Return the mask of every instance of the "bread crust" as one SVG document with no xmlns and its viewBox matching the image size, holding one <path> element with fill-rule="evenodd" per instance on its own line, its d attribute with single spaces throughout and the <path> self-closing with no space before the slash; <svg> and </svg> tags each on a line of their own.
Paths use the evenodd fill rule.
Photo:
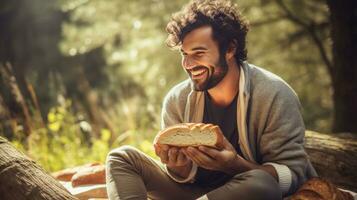
<svg viewBox="0 0 357 200">
<path fill-rule="evenodd" d="M 221 148 L 223 140 L 223 134 L 219 126 L 211 124 L 199 123 L 181 123 L 169 127 L 163 130 L 158 133 L 154 140 L 154 144 L 164 144 L 162 143 L 161 142 L 162 138 L 166 137 L 179 131 L 179 132 L 188 133 L 192 131 L 194 131 L 198 129 L 201 131 L 208 131 L 206 130 L 212 131 L 215 135 L 216 140 L 214 144 L 209 144 L 204 141 L 201 142 L 201 143 L 189 145 L 184 144 L 180 144 L 170 145 L 173 146 L 183 147 L 190 146 L 198 146 L 203 145 L 212 147 L 217 148 Z"/>
<path fill-rule="evenodd" d="M 103 165 L 96 165 L 98 166 L 93 166 L 86 168 L 84 168 L 76 173 L 72 178 L 71 180 L 72 184 L 72 187 L 75 187 L 83 185 L 96 184 L 104 184 L 106 183 L 105 178 L 105 166 Z"/>
<path fill-rule="evenodd" d="M 89 163 L 84 165 L 71 168 L 66 169 L 52 173 L 52 176 L 58 180 L 63 181 L 71 181 L 72 178 L 74 174 L 75 174 L 79 171 L 86 168 L 98 165 L 100 165 L 101 164 L 96 162 L 94 163 Z"/>
<path fill-rule="evenodd" d="M 298 190 L 291 198 L 291 200 L 332 200 L 330 199 L 339 200 L 353 200 L 353 198 L 351 194 L 350 193 L 339 190 L 336 186 L 329 181 L 325 179 L 321 178 L 312 178 L 303 184 Z"/>
</svg>

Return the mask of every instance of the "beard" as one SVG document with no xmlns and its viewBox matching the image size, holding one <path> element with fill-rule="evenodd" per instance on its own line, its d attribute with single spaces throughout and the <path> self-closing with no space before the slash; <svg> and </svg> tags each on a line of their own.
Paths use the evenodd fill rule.
<svg viewBox="0 0 357 200">
<path fill-rule="evenodd" d="M 218 63 L 213 66 L 212 65 L 208 66 L 198 66 L 193 69 L 196 70 L 201 70 L 203 69 L 208 70 L 205 73 L 209 72 L 203 78 L 195 80 L 196 79 L 192 79 L 192 75 L 188 72 L 193 83 L 193 89 L 196 91 L 203 91 L 208 90 L 214 87 L 221 82 L 221 81 L 226 75 L 228 71 L 228 65 L 224 57 L 225 56 L 220 55 Z"/>
</svg>

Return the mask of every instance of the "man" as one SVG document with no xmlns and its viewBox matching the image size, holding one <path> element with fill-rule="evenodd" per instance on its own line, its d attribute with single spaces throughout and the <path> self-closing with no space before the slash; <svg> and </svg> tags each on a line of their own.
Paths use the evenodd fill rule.
<svg viewBox="0 0 357 200">
<path fill-rule="evenodd" d="M 300 104 L 295 93 L 281 78 L 267 71 L 246 62 L 247 53 L 245 43 L 248 27 L 233 4 L 225 1 L 193 1 L 173 17 L 167 28 L 169 35 L 167 42 L 170 47 L 178 47 L 182 53 L 182 66 L 190 78 L 172 88 L 165 98 L 162 113 L 162 129 L 178 123 L 191 122 L 213 123 L 219 125 L 225 137 L 222 151 L 202 146 L 198 147 L 179 148 L 155 144 L 155 151 L 164 166 L 134 148 L 127 146 L 112 150 L 107 159 L 107 190 L 110 199 L 185 199 L 240 199 L 244 200 L 259 199 L 277 200 L 296 191 L 299 186 L 309 178 L 316 175 L 303 148 L 304 124 L 299 110 Z"/>
</svg>

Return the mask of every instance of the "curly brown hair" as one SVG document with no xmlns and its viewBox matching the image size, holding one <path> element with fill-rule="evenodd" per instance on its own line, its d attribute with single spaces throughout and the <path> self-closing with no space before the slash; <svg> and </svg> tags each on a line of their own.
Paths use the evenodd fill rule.
<svg viewBox="0 0 357 200">
<path fill-rule="evenodd" d="M 207 25 L 211 26 L 213 31 L 213 37 L 218 43 L 220 52 L 222 55 L 226 52 L 232 42 L 236 45 L 235 59 L 241 64 L 247 58 L 246 39 L 246 35 L 249 29 L 248 22 L 243 18 L 238 10 L 237 5 L 225 0 L 193 0 L 180 11 L 173 15 L 171 21 L 167 24 L 166 30 L 169 34 L 166 43 L 168 46 L 173 48 L 181 45 L 184 38 L 188 33 L 197 28 Z"/>
</svg>

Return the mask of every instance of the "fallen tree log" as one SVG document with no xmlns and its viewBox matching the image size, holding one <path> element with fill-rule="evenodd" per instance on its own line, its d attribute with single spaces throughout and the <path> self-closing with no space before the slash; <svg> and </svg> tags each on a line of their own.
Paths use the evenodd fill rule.
<svg viewBox="0 0 357 200">
<path fill-rule="evenodd" d="M 38 165 L 33 161 L 18 151 L 8 142 L 4 138 L 0 137 L 0 199 L 11 199 L 15 200 L 34 199 L 44 200 L 45 199 L 75 199 L 77 198 L 68 193 L 66 189 L 57 181 Z M 345 133 L 341 134 L 324 134 L 310 131 L 306 131 L 305 143 L 305 147 L 312 163 L 320 176 L 332 182 L 340 188 L 346 189 L 357 192 L 357 135 Z"/>
<path fill-rule="evenodd" d="M 357 192 L 357 134 L 346 133 L 330 134 L 324 134 L 316 132 L 310 131 L 306 131 L 305 140 L 305 148 L 309 156 L 312 163 L 320 177 L 325 178 L 341 188 L 346 189 Z"/>
<path fill-rule="evenodd" d="M 32 199 L 41 200 L 61 200 L 65 199 L 67 200 L 78 199 L 72 195 L 55 179 L 36 163 L 25 155 L 17 150 L 4 138 L 0 137 L 0 199 L 22 200 Z"/>
</svg>

